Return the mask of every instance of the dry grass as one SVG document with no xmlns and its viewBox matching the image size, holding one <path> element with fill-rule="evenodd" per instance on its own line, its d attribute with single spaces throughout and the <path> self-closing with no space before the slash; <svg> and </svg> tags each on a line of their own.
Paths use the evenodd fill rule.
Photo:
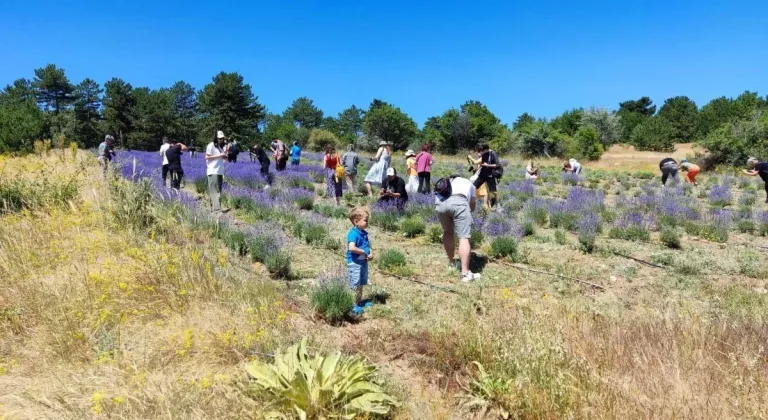
<svg viewBox="0 0 768 420">
<path fill-rule="evenodd" d="M 754 253 L 755 265 L 744 268 L 741 244 L 760 240 L 736 233 L 726 246 L 684 239 L 682 251 L 667 251 L 655 242 L 633 243 L 599 238 L 600 251 L 585 256 L 570 233 L 566 245 L 556 244 L 551 229 L 540 229 L 520 244 L 530 266 L 580 277 L 606 286 L 607 292 L 589 291 L 560 279 L 517 271 L 492 262 L 485 267 L 483 282 L 463 286 L 446 268 L 442 246 L 370 228 L 374 254 L 392 248 L 403 251 L 418 280 L 458 291 L 454 294 L 373 271 L 369 291 L 389 294 L 386 304 L 374 306 L 360 323 L 332 328 L 313 316 L 308 304 L 308 288 L 322 272 L 339 268 L 344 256 L 292 239 L 293 267 L 302 279 L 281 283 L 267 280 L 206 233 L 169 218 L 157 229 L 130 232 L 112 222 L 107 209 L 111 199 L 91 159 L 83 157 L 84 169 L 72 164 L 60 165 L 64 171 L 82 171 L 82 203 L 0 217 L 0 411 L 10 418 L 251 418 L 258 415 L 258 404 L 241 392 L 243 362 L 254 357 L 265 358 L 277 348 L 306 335 L 315 350 L 337 349 L 367 357 L 381 368 L 388 389 L 404 401 L 394 418 L 433 419 L 467 418 L 471 415 L 456 403 L 474 372 L 470 362 L 480 361 L 491 376 L 514 384 L 498 400 L 517 418 L 668 418 L 707 419 L 768 417 L 768 370 L 766 310 L 768 306 L 764 258 Z M 613 248 L 646 260 L 661 252 L 671 253 L 676 264 L 683 260 L 699 268 L 698 274 L 646 267 L 608 253 Z M 640 157 L 611 149 L 597 167 L 643 170 L 657 165 L 658 155 Z M 5 170 L 30 172 L 29 160 L 4 160 Z M 335 236 L 344 235 L 350 224 L 345 220 L 333 220 L 328 227 Z"/>
</svg>

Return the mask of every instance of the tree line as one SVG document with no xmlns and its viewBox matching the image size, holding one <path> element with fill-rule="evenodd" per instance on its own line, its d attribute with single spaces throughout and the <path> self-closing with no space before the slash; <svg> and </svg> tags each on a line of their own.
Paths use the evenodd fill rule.
<svg viewBox="0 0 768 420">
<path fill-rule="evenodd" d="M 339 147 L 353 143 L 364 150 L 373 150 L 382 139 L 398 149 L 414 148 L 426 142 L 435 150 L 449 154 L 470 149 L 485 142 L 501 153 L 515 152 L 527 156 L 599 158 L 605 149 L 616 143 L 629 143 L 639 150 L 671 151 L 675 143 L 698 142 L 709 150 L 715 163 L 736 163 L 748 155 L 761 155 L 768 145 L 768 99 L 748 90 L 735 98 L 719 97 L 700 107 L 686 95 L 669 98 L 658 108 L 648 96 L 621 102 L 615 110 L 596 108 L 573 108 L 552 119 L 539 118 L 527 113 L 520 115 L 509 127 L 481 102 L 472 100 L 427 119 L 420 130 L 412 118 L 395 105 L 375 98 L 365 109 L 353 105 L 334 116 L 325 114 L 309 97 L 299 97 L 281 113 L 269 112 L 240 74 L 221 72 L 199 91 L 183 80 L 167 88 L 135 87 L 122 79 L 113 78 L 102 85 L 89 78 L 73 85 L 63 70 L 52 63 L 35 70 L 33 79 L 20 78 L 0 91 L 0 152 L 31 152 L 35 140 L 62 136 L 87 148 L 96 146 L 105 133 L 113 134 L 120 145 L 132 149 L 148 150 L 157 148 L 161 138 L 165 136 L 201 146 L 211 140 L 215 130 L 223 130 L 246 145 L 274 138 L 298 142 L 318 151 L 330 144 Z"/>
</svg>

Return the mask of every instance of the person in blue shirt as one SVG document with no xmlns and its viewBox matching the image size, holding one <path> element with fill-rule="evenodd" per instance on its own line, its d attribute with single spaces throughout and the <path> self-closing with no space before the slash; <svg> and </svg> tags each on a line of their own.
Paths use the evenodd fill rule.
<svg viewBox="0 0 768 420">
<path fill-rule="evenodd" d="M 300 163 L 301 152 L 302 150 L 298 143 L 298 141 L 294 141 L 292 146 L 290 150 L 290 153 L 291 165 L 299 165 Z"/>
<path fill-rule="evenodd" d="M 357 207 L 350 212 L 349 218 L 353 226 L 350 230 L 347 236 L 347 271 L 350 288 L 354 290 L 356 295 L 355 301 L 355 305 L 352 310 L 355 314 L 359 315 L 363 313 L 364 309 L 372 307 L 371 301 L 363 304 L 362 299 L 363 288 L 368 282 L 368 263 L 373 257 L 366 229 L 368 225 L 369 213 L 365 208 Z"/>
</svg>

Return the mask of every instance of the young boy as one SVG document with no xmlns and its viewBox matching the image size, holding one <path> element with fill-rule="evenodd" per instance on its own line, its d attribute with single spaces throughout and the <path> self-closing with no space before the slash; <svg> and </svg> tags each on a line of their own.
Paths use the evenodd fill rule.
<svg viewBox="0 0 768 420">
<path fill-rule="evenodd" d="M 355 305 L 352 311 L 358 315 L 362 314 L 366 308 L 370 308 L 372 305 L 370 301 L 361 306 L 363 286 L 367 285 L 368 281 L 368 263 L 373 257 L 366 229 L 368 225 L 369 213 L 365 208 L 353 208 L 348 217 L 353 225 L 347 236 L 347 262 L 348 280 L 351 288 L 355 290 L 356 295 L 355 300 Z"/>
</svg>

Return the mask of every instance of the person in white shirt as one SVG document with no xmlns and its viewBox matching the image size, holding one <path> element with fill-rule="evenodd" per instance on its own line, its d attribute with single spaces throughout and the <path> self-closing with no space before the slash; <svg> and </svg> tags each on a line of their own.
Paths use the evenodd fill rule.
<svg viewBox="0 0 768 420">
<path fill-rule="evenodd" d="M 573 174 L 579 175 L 580 174 L 582 169 L 582 166 L 576 159 L 572 158 L 568 161 L 564 162 L 563 168 L 563 172 L 569 172 Z"/>
<path fill-rule="evenodd" d="M 162 158 L 162 179 L 165 187 L 167 185 L 168 165 L 169 163 L 167 157 L 166 158 L 165 153 L 170 146 L 169 141 L 167 137 L 163 137 L 162 141 L 163 143 L 160 148 L 159 152 Z"/>
<path fill-rule="evenodd" d="M 207 145 L 205 154 L 205 158 L 207 165 L 208 194 L 211 202 L 213 212 L 221 212 L 221 191 L 223 182 L 224 166 L 224 161 L 227 157 L 225 145 L 227 139 L 222 130 L 217 132 L 213 141 Z"/>
<path fill-rule="evenodd" d="M 435 186 L 436 211 L 443 230 L 443 245 L 448 258 L 450 267 L 454 267 L 455 247 L 455 235 L 459 240 L 459 256 L 461 263 L 461 282 L 469 282 L 479 279 L 482 275 L 473 273 L 469 270 L 469 263 L 471 252 L 470 238 L 473 219 L 472 213 L 476 206 L 476 189 L 472 182 L 468 179 L 456 176 L 439 179 Z"/>
</svg>

